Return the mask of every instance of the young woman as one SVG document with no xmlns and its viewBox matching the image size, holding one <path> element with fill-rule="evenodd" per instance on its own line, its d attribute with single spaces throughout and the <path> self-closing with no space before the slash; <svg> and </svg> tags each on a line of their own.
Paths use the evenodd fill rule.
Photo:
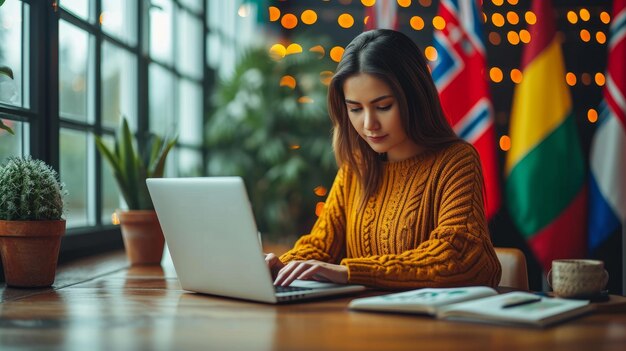
<svg viewBox="0 0 626 351">
<path fill-rule="evenodd" d="M 300 238 L 292 249 L 280 257 L 269 253 L 265 259 L 275 275 L 275 285 L 288 285 L 295 279 L 309 279 L 342 283 L 364 284 L 372 287 L 397 289 L 475 285 L 498 286 L 501 269 L 489 236 L 483 206 L 483 178 L 478 154 L 472 146 L 457 137 L 445 117 L 440 104 L 437 91 L 421 51 L 410 38 L 399 32 L 388 30 L 374 30 L 360 34 L 347 47 L 329 87 L 328 99 L 329 111 L 333 124 L 333 144 L 339 170 L 320 216 L 309 234 Z"/>
</svg>

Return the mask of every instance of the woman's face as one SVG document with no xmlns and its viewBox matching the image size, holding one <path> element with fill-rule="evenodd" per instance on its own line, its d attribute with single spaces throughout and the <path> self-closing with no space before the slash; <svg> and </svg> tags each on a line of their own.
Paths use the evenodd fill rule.
<svg viewBox="0 0 626 351">
<path fill-rule="evenodd" d="M 388 161 L 400 161 L 415 156 L 421 151 L 420 147 L 408 138 L 403 127 L 397 101 L 390 87 L 383 81 L 372 75 L 364 73 L 359 73 L 346 79 L 343 85 L 343 90 L 347 112 L 352 125 L 359 134 L 376 153 L 387 153 Z"/>
</svg>

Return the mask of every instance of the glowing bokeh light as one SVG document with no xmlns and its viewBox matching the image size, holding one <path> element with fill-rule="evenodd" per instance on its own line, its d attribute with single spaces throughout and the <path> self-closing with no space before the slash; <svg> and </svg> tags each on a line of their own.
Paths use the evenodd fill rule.
<svg viewBox="0 0 626 351">
<path fill-rule="evenodd" d="M 421 30 L 423 29 L 425 24 L 423 19 L 419 16 L 413 16 L 410 20 L 410 24 L 413 29 L 416 30 Z"/>
<path fill-rule="evenodd" d="M 508 22 L 513 25 L 517 25 L 519 22 L 519 17 L 517 13 L 512 11 L 508 11 L 506 17 Z"/>
<path fill-rule="evenodd" d="M 585 72 L 581 74 L 581 79 L 580 79 L 583 85 L 588 86 L 591 84 L 592 80 L 591 76 L 590 74 Z"/>
<path fill-rule="evenodd" d="M 269 50 L 270 57 L 276 60 L 281 59 L 286 56 L 286 48 L 281 44 L 274 44 Z"/>
<path fill-rule="evenodd" d="M 434 28 L 438 30 L 442 30 L 445 28 L 446 24 L 444 18 L 438 15 L 436 17 L 435 15 L 432 21 Z"/>
<path fill-rule="evenodd" d="M 518 69 L 512 69 L 510 73 L 510 77 L 513 82 L 517 84 L 521 83 L 523 79 L 523 75 L 521 71 Z"/>
<path fill-rule="evenodd" d="M 315 213 L 317 217 L 318 215 L 318 217 L 322 215 L 324 208 L 324 202 L 319 202 L 316 204 Z"/>
<path fill-rule="evenodd" d="M 509 136 L 508 135 L 504 135 L 500 137 L 499 141 L 499 145 L 502 151 L 509 151 L 511 147 L 511 140 Z"/>
<path fill-rule="evenodd" d="M 492 67 L 489 71 L 489 75 L 491 80 L 496 83 L 498 83 L 502 81 L 503 79 L 503 74 L 501 69 L 497 67 Z"/>
<path fill-rule="evenodd" d="M 438 57 L 438 53 L 436 49 L 432 46 L 427 46 L 424 51 L 425 56 L 428 60 L 432 62 L 436 61 Z"/>
<path fill-rule="evenodd" d="M 516 5 L 518 4 L 518 0 L 508 0 L 508 3 L 511 5 Z"/>
<path fill-rule="evenodd" d="M 534 25 L 536 22 L 536 15 L 531 11 L 527 11 L 524 16 L 527 23 L 531 25 Z"/>
<path fill-rule="evenodd" d="M 288 29 L 292 29 L 296 27 L 298 23 L 298 20 L 296 16 L 292 14 L 284 14 L 281 20 L 281 24 L 284 28 Z"/>
<path fill-rule="evenodd" d="M 314 194 L 321 197 L 326 196 L 327 192 L 327 188 L 323 186 L 320 185 L 320 186 L 315 187 L 313 191 L 314 191 Z"/>
<path fill-rule="evenodd" d="M 295 89 L 296 85 L 296 78 L 290 75 L 286 75 L 282 77 L 281 78 L 279 84 L 280 86 L 284 86 L 289 88 L 291 89 Z"/>
<path fill-rule="evenodd" d="M 324 71 L 320 72 L 320 79 L 321 83 L 327 86 L 329 85 L 331 81 L 333 76 L 333 72 L 331 71 Z"/>
<path fill-rule="evenodd" d="M 576 84 L 577 80 L 576 76 L 574 73 L 570 72 L 569 71 L 566 75 L 565 80 L 566 78 L 566 82 L 569 86 L 573 86 Z"/>
<path fill-rule="evenodd" d="M 410 0 L 397 0 L 398 5 L 401 7 L 402 7 L 406 8 L 410 6 L 412 1 Z"/>
<path fill-rule="evenodd" d="M 274 22 L 278 20 L 279 19 L 281 14 L 280 9 L 274 6 L 270 6 L 268 9 L 269 13 L 269 20 L 272 22 Z"/>
<path fill-rule="evenodd" d="M 333 61 L 338 62 L 340 61 L 342 56 L 343 56 L 344 48 L 339 46 L 334 46 L 330 51 L 330 56 Z"/>
<path fill-rule="evenodd" d="M 503 15 L 499 13 L 494 13 L 491 18 L 493 24 L 497 27 L 501 27 L 505 24 L 505 20 Z"/>
<path fill-rule="evenodd" d="M 361 0 L 361 2 L 364 6 L 369 7 L 373 6 L 375 4 L 376 0 Z"/>
<path fill-rule="evenodd" d="M 585 21 L 589 21 L 590 17 L 590 12 L 585 8 L 581 8 L 583 9 L 580 9 L 579 13 L 581 20 Z"/>
<path fill-rule="evenodd" d="M 296 100 L 300 103 L 304 104 L 309 103 L 313 103 L 314 101 L 313 99 L 307 96 L 303 96 L 299 98 Z"/>
<path fill-rule="evenodd" d="M 597 122 L 598 118 L 598 114 L 596 110 L 592 108 L 587 111 L 587 118 L 590 123 L 594 123 Z"/>
<path fill-rule="evenodd" d="M 599 72 L 594 75 L 595 80 L 596 84 L 599 86 L 604 86 L 606 82 L 606 79 L 604 74 L 600 72 Z"/>
<path fill-rule="evenodd" d="M 492 0 L 492 3 L 497 6 L 499 6 L 503 5 L 504 1 L 502 0 Z"/>
<path fill-rule="evenodd" d="M 598 31 L 596 34 L 596 40 L 599 44 L 603 44 L 606 43 L 606 34 L 604 32 Z"/>
<path fill-rule="evenodd" d="M 311 52 L 313 52 L 319 55 L 318 58 L 320 58 L 324 57 L 325 53 L 325 49 L 320 45 L 317 45 L 312 47 L 308 50 Z"/>
<path fill-rule="evenodd" d="M 576 13 L 576 12 L 569 10 L 571 11 L 568 11 L 566 16 L 569 23 L 570 22 L 572 24 L 576 24 L 578 21 L 578 16 Z"/>
<path fill-rule="evenodd" d="M 244 18 L 249 16 L 251 11 L 250 6 L 249 4 L 245 4 L 245 3 L 239 6 L 241 7 L 238 8 L 238 12 L 237 12 L 240 17 Z"/>
<path fill-rule="evenodd" d="M 488 36 L 489 41 L 491 44 L 496 46 L 500 44 L 501 42 L 501 36 L 496 32 L 490 32 Z"/>
<path fill-rule="evenodd" d="M 354 19 L 351 15 L 347 13 L 343 13 L 338 17 L 337 21 L 340 27 L 345 28 L 349 28 L 353 26 L 354 24 Z"/>
<path fill-rule="evenodd" d="M 580 32 L 580 36 L 581 40 L 585 42 L 589 42 L 591 38 L 591 36 L 590 32 L 586 29 L 582 29 Z"/>
<path fill-rule="evenodd" d="M 519 44 L 520 40 L 519 34 L 517 32 L 513 31 L 509 31 L 507 34 L 507 39 L 510 44 L 515 45 Z"/>
<path fill-rule="evenodd" d="M 611 19 L 611 17 L 609 13 L 605 11 L 604 11 L 600 13 L 600 20 L 605 24 L 609 24 Z"/>
<path fill-rule="evenodd" d="M 289 55 L 298 53 L 302 53 L 303 49 L 300 44 L 295 43 L 293 43 L 289 45 L 288 46 L 286 49 L 286 55 Z"/>
<path fill-rule="evenodd" d="M 312 10 L 306 10 L 302 12 L 301 16 L 301 20 L 304 24 L 311 25 L 315 23 L 317 21 L 318 17 L 316 12 Z"/>
<path fill-rule="evenodd" d="M 527 44 L 531 41 L 531 35 L 529 31 L 525 29 L 522 29 L 519 33 L 520 40 L 524 43 Z"/>
<path fill-rule="evenodd" d="M 420 5 L 422 5 L 424 7 L 428 7 L 432 5 L 432 0 L 419 0 Z"/>
</svg>

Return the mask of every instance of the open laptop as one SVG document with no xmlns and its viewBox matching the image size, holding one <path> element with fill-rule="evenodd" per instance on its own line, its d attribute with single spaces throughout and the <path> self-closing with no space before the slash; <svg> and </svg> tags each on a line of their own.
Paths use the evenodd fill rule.
<svg viewBox="0 0 626 351">
<path fill-rule="evenodd" d="M 205 177 L 203 178 L 155 178 L 147 179 L 147 185 L 169 249 L 173 264 L 183 289 L 196 292 L 269 303 L 275 303 L 352 293 L 364 290 L 364 286 L 335 284 L 312 281 L 297 280 L 285 289 L 280 287 L 274 287 L 270 271 L 266 264 L 252 210 L 242 177 Z"/>
</svg>

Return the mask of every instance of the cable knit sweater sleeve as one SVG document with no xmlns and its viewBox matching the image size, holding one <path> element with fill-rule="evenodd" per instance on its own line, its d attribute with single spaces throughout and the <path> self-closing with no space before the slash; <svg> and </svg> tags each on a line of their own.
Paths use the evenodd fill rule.
<svg viewBox="0 0 626 351">
<path fill-rule="evenodd" d="M 342 260 L 341 264 L 349 268 L 349 282 L 384 288 L 397 288 L 442 287 L 472 285 L 486 285 L 494 287 L 499 283 L 501 268 L 489 237 L 484 214 L 482 192 L 482 174 L 478 155 L 474 148 L 463 142 L 445 150 L 443 156 L 434 161 L 431 171 L 427 178 L 422 204 L 417 212 L 422 221 L 433 220 L 432 230 L 428 233 L 422 233 L 425 239 L 418 243 L 417 247 L 401 252 L 349 258 Z M 427 228 L 429 224 L 421 225 L 418 219 L 417 228 Z"/>
<path fill-rule="evenodd" d="M 344 170 L 342 167 L 338 172 L 325 203 L 324 209 L 314 225 L 310 234 L 302 236 L 296 243 L 293 249 L 280 256 L 280 260 L 284 263 L 294 260 L 308 260 L 310 259 L 333 263 L 338 263 L 345 255 L 345 229 L 346 219 L 345 214 L 344 179 Z"/>
</svg>

